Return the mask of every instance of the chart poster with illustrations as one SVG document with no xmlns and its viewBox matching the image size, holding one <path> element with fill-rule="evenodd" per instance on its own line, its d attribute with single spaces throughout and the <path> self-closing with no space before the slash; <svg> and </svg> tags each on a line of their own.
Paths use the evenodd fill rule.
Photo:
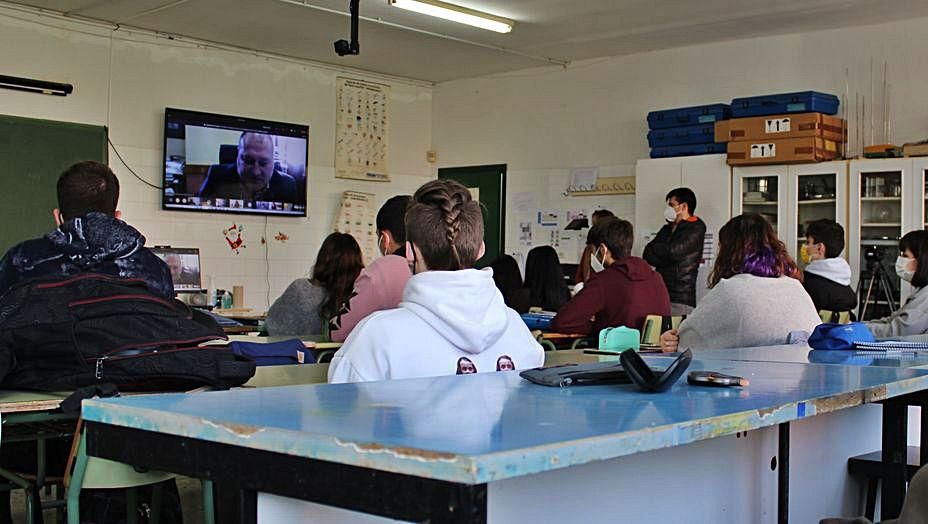
<svg viewBox="0 0 928 524">
<path fill-rule="evenodd" d="M 388 165 L 388 135 L 389 121 L 388 112 L 389 86 L 362 80 L 340 77 L 337 80 L 336 130 L 336 150 L 335 159 L 336 177 L 350 179 L 389 182 Z"/>
<path fill-rule="evenodd" d="M 379 256 L 377 245 L 376 220 L 376 209 L 374 203 L 375 195 L 367 193 L 354 191 L 344 191 L 336 222 L 335 231 L 350 234 L 356 239 L 361 249 L 365 265 L 369 264 Z"/>
</svg>

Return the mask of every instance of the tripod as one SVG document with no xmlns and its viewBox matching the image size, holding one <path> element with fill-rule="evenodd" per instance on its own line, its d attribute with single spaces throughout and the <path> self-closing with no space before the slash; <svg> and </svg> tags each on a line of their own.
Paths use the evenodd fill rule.
<svg viewBox="0 0 928 524">
<path fill-rule="evenodd" d="M 866 295 L 860 306 L 859 320 L 866 320 L 866 314 L 869 307 L 877 305 L 877 301 L 881 295 L 885 299 L 891 315 L 896 309 L 893 294 L 893 288 L 885 268 L 880 260 L 868 260 L 867 270 L 862 276 L 859 288 L 858 296 L 861 290 L 866 289 Z"/>
</svg>

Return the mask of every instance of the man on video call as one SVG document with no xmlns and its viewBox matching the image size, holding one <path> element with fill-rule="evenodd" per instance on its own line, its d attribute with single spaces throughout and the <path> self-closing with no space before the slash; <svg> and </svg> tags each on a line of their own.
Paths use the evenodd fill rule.
<svg viewBox="0 0 928 524">
<path fill-rule="evenodd" d="M 198 193 L 201 199 L 239 199 L 247 201 L 271 201 L 297 203 L 297 183 L 292 176 L 275 170 L 275 148 L 272 135 L 245 132 L 240 135 L 236 162 L 232 164 L 217 164 L 210 167 L 206 178 Z"/>
</svg>

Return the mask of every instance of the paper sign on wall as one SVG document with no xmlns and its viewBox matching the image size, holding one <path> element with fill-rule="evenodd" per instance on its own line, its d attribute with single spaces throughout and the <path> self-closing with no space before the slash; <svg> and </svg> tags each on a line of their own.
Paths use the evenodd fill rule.
<svg viewBox="0 0 928 524">
<path fill-rule="evenodd" d="M 337 84 L 335 168 L 337 178 L 342 178 L 388 182 L 390 178 L 388 171 L 388 137 L 389 119 L 388 112 L 389 86 L 362 80 L 338 77 Z"/>
</svg>

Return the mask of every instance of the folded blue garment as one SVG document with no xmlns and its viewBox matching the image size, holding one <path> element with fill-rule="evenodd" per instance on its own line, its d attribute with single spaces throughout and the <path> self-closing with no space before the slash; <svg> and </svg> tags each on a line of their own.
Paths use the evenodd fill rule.
<svg viewBox="0 0 928 524">
<path fill-rule="evenodd" d="M 860 322 L 855 322 L 847 324 L 827 323 L 821 324 L 815 328 L 808 341 L 809 346 L 817 350 L 853 350 L 855 343 L 864 342 L 875 342 L 875 338 L 866 325 Z"/>
<path fill-rule="evenodd" d="M 262 343 L 235 341 L 229 344 L 234 354 L 246 356 L 254 360 L 257 366 L 289 365 L 291 364 L 316 363 L 313 353 L 305 347 L 304 343 L 299 338 L 271 343 Z"/>
</svg>

